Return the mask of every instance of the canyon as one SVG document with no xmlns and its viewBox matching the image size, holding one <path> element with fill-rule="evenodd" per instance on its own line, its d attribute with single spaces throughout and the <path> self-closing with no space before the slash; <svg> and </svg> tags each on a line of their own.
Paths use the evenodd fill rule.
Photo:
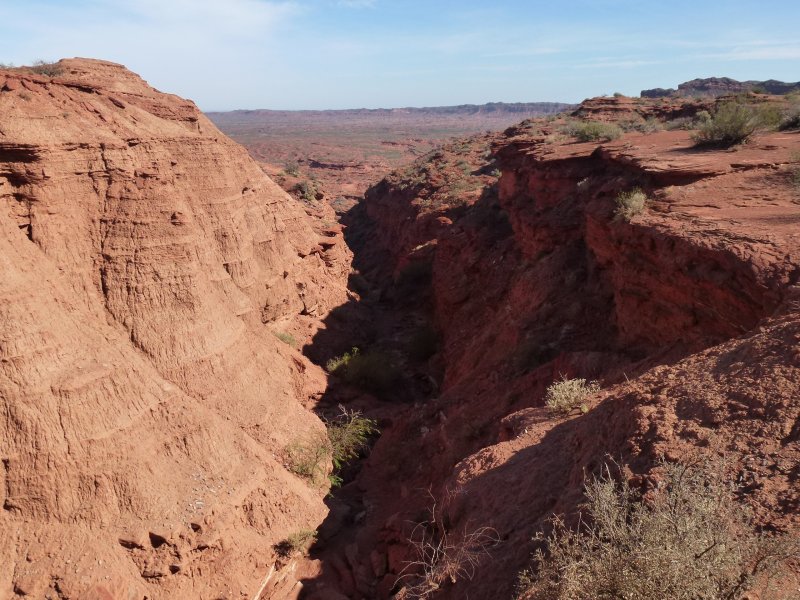
<svg viewBox="0 0 800 600">
<path fill-rule="evenodd" d="M 759 132 L 749 143 L 727 149 L 697 149 L 687 129 L 667 126 L 715 109 L 718 99 L 606 97 L 588 100 L 571 113 L 514 120 L 503 132 L 478 131 L 418 147 L 416 160 L 371 167 L 348 193 L 341 172 L 326 180 L 323 158 L 316 159 L 323 194 L 292 197 L 298 178 L 227 138 L 191 102 L 155 90 L 119 64 L 70 58 L 53 74 L 0 70 L 0 184 L 3 276 L 0 288 L 0 460 L 0 598 L 236 598 L 289 600 L 510 598 L 554 514 L 574 523 L 584 499 L 584 481 L 614 461 L 631 487 L 644 493 L 658 486 L 665 461 L 720 456 L 757 528 L 796 537 L 800 526 L 800 191 L 800 134 L 795 130 Z M 320 435 L 342 407 L 375 421 L 380 431 L 359 460 L 339 470 L 339 488 L 302 476 L 292 464 L 292 449 Z M 544 406 L 547 388 L 567 376 L 599 382 L 583 406 L 561 416 Z M 420 550 L 443 539 L 473 552 L 463 570 L 438 578 Z M 620 136 L 581 142 L 568 133 L 576 122 L 624 123 Z M 350 380 L 328 365 L 355 348 L 371 361 L 364 377 Z M 636 188 L 648 197 L 643 212 L 629 219 L 618 218 L 615 198 Z M 795 560 L 778 583 L 783 598 L 797 597 L 799 568 Z M 307 548 L 281 547 L 305 531 L 316 540 Z"/>
</svg>

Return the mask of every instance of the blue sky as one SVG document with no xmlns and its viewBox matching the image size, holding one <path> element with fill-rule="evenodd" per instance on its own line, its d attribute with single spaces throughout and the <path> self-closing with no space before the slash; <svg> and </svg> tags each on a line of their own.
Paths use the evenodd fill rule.
<svg viewBox="0 0 800 600">
<path fill-rule="evenodd" d="M 302 109 L 452 105 L 496 101 L 579 101 L 586 97 L 616 92 L 635 94 L 647 87 L 671 87 L 695 77 L 726 76 L 742 79 L 800 80 L 800 1 L 571 0 L 567 2 L 528 0 L 286 0 L 0 0 L 0 62 L 27 63 L 79 55 L 121 62 L 160 89 L 193 99 L 204 110 L 247 108 Z"/>
</svg>

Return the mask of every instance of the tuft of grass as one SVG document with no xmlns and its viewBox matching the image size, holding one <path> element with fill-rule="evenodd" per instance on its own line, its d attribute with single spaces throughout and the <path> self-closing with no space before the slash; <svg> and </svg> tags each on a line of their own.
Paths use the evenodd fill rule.
<svg viewBox="0 0 800 600">
<path fill-rule="evenodd" d="M 546 389 L 545 405 L 555 413 L 568 414 L 574 409 L 580 407 L 586 398 L 600 390 L 599 385 L 595 382 L 588 382 L 584 379 L 580 378 L 572 379 L 563 378 L 559 381 L 555 382 Z"/>
<path fill-rule="evenodd" d="M 629 222 L 636 216 L 640 214 L 644 211 L 648 199 L 645 193 L 640 188 L 636 188 L 619 194 L 615 200 L 616 204 L 615 214 L 615 218 Z"/>
<path fill-rule="evenodd" d="M 601 141 L 611 141 L 619 138 L 623 132 L 621 128 L 615 124 L 602 122 L 590 121 L 579 121 L 568 123 L 564 128 L 564 133 L 575 138 L 580 142 Z"/>
<path fill-rule="evenodd" d="M 359 348 L 353 347 L 350 352 L 346 352 L 340 356 L 331 359 L 326 362 L 326 370 L 332 374 L 339 372 L 345 368 L 354 357 L 360 354 Z"/>
<path fill-rule="evenodd" d="M 274 332 L 274 335 L 281 341 L 289 345 L 294 348 L 298 348 L 298 343 L 296 339 L 295 339 L 293 335 L 287 332 Z"/>
<path fill-rule="evenodd" d="M 318 533 L 316 530 L 299 530 L 273 546 L 276 553 L 283 558 L 288 558 L 296 554 L 300 554 L 305 555 L 310 547 L 316 540 Z"/>
<path fill-rule="evenodd" d="M 660 600 L 666 598 L 682 600 L 712 600 L 740 598 L 756 584 L 777 577 L 786 561 L 800 555 L 800 542 L 787 536 L 770 536 L 753 532 L 749 509 L 734 500 L 734 487 L 725 480 L 722 467 L 708 463 L 694 465 L 662 463 L 663 482 L 644 499 L 625 482 L 615 483 L 607 466 L 604 475 L 587 482 L 585 512 L 577 531 L 570 530 L 560 518 L 553 519 L 553 532 L 546 537 L 539 533 L 535 538 L 542 546 L 534 556 L 532 567 L 518 578 L 518 600 L 567 600 L 614 599 Z"/>
</svg>

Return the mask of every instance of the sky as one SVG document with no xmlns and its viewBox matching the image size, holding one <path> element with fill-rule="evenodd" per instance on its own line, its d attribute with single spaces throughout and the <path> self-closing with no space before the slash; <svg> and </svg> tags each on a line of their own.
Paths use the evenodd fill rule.
<svg viewBox="0 0 800 600">
<path fill-rule="evenodd" d="M 192 99 L 205 111 L 266 108 L 283 110 L 365 108 L 546 101 L 579 102 L 584 98 L 617 92 L 632 96 L 647 88 L 672 86 L 697 77 L 726 76 L 738 79 L 800 80 L 800 3 L 795 0 L 572 0 L 568 2 L 527 0 L 0 0 L 0 62 L 18 64 L 78 56 L 121 62 L 158 89 Z"/>
</svg>

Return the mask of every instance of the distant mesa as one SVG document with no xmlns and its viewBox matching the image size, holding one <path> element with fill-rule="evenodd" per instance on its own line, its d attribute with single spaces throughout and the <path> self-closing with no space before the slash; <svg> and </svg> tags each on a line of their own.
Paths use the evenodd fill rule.
<svg viewBox="0 0 800 600">
<path fill-rule="evenodd" d="M 696 79 L 680 84 L 677 90 L 672 88 L 655 88 L 641 91 L 641 97 L 646 98 L 703 96 L 718 96 L 755 91 L 759 91 L 771 94 L 780 95 L 800 90 L 800 82 L 788 83 L 772 79 L 763 81 L 750 80 L 742 82 L 727 77 Z"/>
</svg>

